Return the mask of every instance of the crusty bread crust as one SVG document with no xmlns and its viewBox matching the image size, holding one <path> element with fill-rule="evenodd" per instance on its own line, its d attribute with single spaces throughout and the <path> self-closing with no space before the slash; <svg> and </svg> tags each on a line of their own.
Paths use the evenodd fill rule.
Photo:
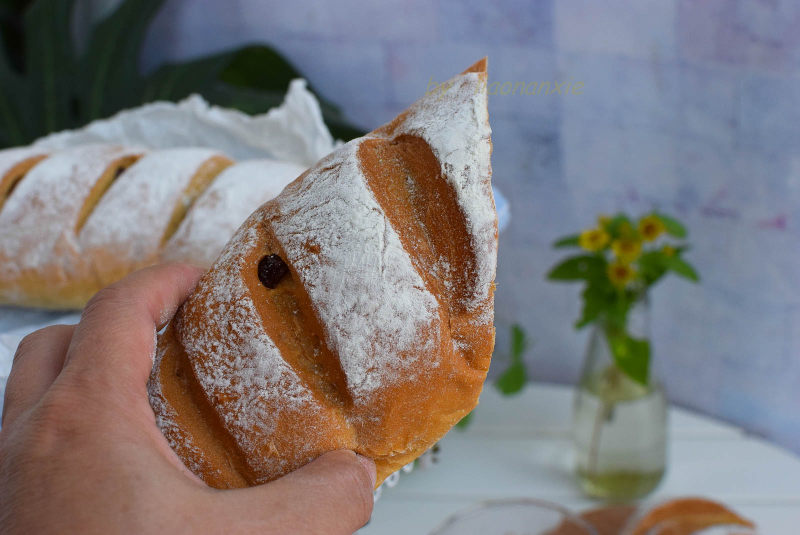
<svg viewBox="0 0 800 535">
<path fill-rule="evenodd" d="M 188 467 L 212 486 L 223 488 L 253 485 L 273 480 L 333 449 L 349 448 L 376 461 L 377 483 L 427 450 L 476 405 L 489 365 L 494 342 L 493 301 L 497 245 L 497 222 L 491 190 L 491 144 L 486 105 L 486 63 L 484 59 L 449 82 L 446 91 L 425 96 L 391 123 L 347 144 L 319 162 L 248 218 L 161 336 L 149 389 L 157 420 L 169 442 Z M 290 271 L 270 289 L 259 278 L 259 261 L 272 253 L 284 260 Z"/>
</svg>

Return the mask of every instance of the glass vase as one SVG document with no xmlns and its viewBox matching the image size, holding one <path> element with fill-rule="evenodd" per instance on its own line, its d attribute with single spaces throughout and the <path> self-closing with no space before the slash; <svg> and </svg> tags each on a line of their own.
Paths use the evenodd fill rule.
<svg viewBox="0 0 800 535">
<path fill-rule="evenodd" d="M 609 338 L 620 332 L 601 317 L 595 322 L 588 344 L 585 362 L 575 398 L 573 421 L 573 437 L 576 449 L 576 472 L 582 488 L 588 496 L 614 501 L 628 500 L 644 496 L 656 488 L 665 473 L 667 445 L 667 402 L 661 382 L 655 376 L 651 362 L 645 383 L 633 379 L 617 365 L 610 348 Z M 627 334 L 641 340 L 650 340 L 648 299 L 643 295 L 629 310 L 624 328 Z"/>
</svg>

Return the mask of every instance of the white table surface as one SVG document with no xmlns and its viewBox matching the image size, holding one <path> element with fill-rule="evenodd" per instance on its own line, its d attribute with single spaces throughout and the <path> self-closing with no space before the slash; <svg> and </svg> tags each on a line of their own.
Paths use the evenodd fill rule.
<svg viewBox="0 0 800 535">
<path fill-rule="evenodd" d="M 572 388 L 536 383 L 514 398 L 503 398 L 493 388 L 487 387 L 469 428 L 465 431 L 453 430 L 441 442 L 440 462 L 431 468 L 403 474 L 397 486 L 385 490 L 376 504 L 370 525 L 359 531 L 359 535 L 426 535 L 450 514 L 484 499 L 531 497 L 549 500 L 576 510 L 602 505 L 583 496 L 573 478 L 570 433 Z M 659 489 L 647 500 L 657 500 L 675 496 L 698 495 L 722 501 L 757 523 L 762 534 L 769 535 L 797 535 L 800 531 L 800 457 L 748 435 L 736 427 L 678 408 L 670 408 L 669 461 L 667 474 Z"/>
</svg>

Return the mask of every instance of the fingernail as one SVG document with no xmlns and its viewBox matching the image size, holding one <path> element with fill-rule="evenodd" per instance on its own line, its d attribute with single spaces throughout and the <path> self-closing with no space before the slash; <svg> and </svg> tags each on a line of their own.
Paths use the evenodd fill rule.
<svg viewBox="0 0 800 535">
<path fill-rule="evenodd" d="M 370 459 L 366 457 L 356 454 L 357 459 L 361 464 L 367 471 L 370 476 L 371 485 L 374 489 L 375 485 L 377 476 L 375 463 Z"/>
</svg>

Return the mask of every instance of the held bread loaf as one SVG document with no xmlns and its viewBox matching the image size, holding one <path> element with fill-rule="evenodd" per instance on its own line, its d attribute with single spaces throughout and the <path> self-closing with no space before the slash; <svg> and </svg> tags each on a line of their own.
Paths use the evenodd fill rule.
<svg viewBox="0 0 800 535">
<path fill-rule="evenodd" d="M 49 152 L 34 146 L 0 151 L 0 303 L 53 308 L 80 308 L 101 288 L 142 267 L 164 260 L 181 260 L 208 268 L 232 234 L 253 210 L 271 198 L 304 170 L 301 166 L 267 160 L 256 160 L 237 164 L 212 149 L 183 148 L 155 151 L 111 145 L 89 145 Z"/>
<path fill-rule="evenodd" d="M 392 122 L 337 149 L 259 209 L 240 228 L 159 339 L 149 392 L 160 429 L 187 466 L 211 486 L 222 488 L 247 486 L 274 480 L 329 450 L 349 448 L 376 461 L 379 482 L 429 448 L 476 405 L 490 362 L 494 342 L 493 301 L 497 246 L 497 224 L 490 182 L 491 143 L 487 103 L 485 59 L 448 82 L 443 91 L 426 95 Z"/>
</svg>

